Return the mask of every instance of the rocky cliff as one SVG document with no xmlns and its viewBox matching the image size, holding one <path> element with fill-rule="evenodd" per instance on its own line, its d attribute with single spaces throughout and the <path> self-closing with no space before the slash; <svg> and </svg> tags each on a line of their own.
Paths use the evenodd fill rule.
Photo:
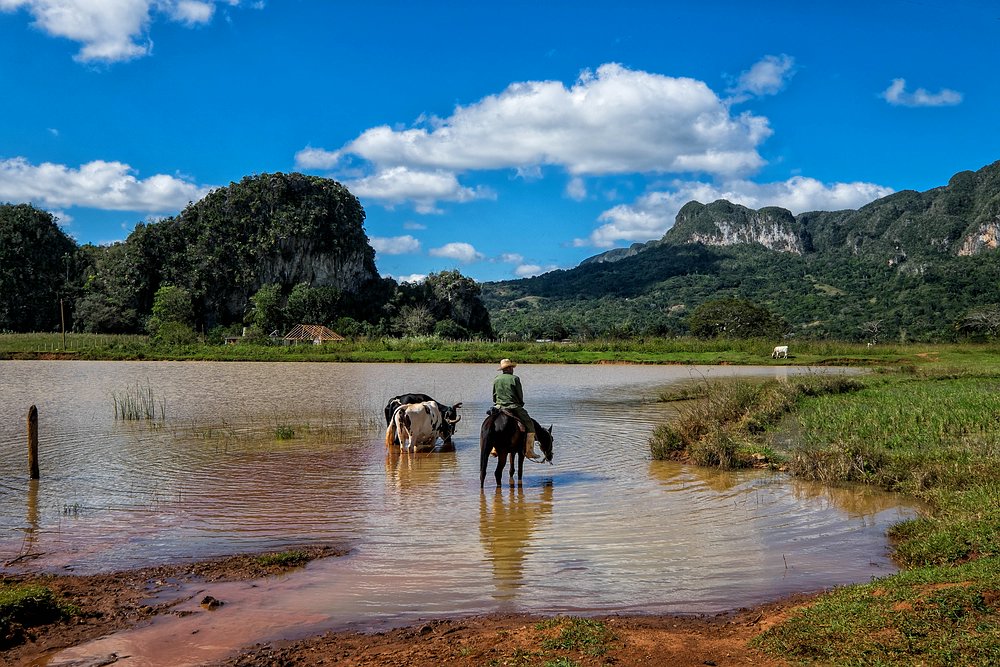
<svg viewBox="0 0 1000 667">
<path fill-rule="evenodd" d="M 775 251 L 802 254 L 834 252 L 866 257 L 899 266 L 910 260 L 931 258 L 942 255 L 967 256 L 996 250 L 1000 241 L 1000 161 L 976 171 L 960 172 L 951 178 L 948 185 L 923 192 L 902 191 L 877 200 L 857 210 L 807 212 L 794 216 L 786 209 L 771 206 L 755 210 L 723 200 L 705 204 L 692 201 L 681 208 L 673 226 L 661 239 L 611 251 L 586 260 L 590 263 L 614 261 L 633 256 L 664 243 L 679 244 L 697 243 L 709 246 L 756 244 Z"/>
<path fill-rule="evenodd" d="M 725 246 L 755 243 L 772 250 L 800 254 L 804 251 L 801 226 L 788 210 L 776 207 L 767 207 L 756 211 L 724 200 L 719 200 L 707 205 L 689 201 L 678 214 L 674 225 L 661 240 L 668 243 L 699 243 L 712 246 Z"/>
</svg>

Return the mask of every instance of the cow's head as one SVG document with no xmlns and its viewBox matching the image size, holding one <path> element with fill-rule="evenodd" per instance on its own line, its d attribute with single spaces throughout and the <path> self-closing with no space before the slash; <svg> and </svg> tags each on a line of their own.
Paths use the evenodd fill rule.
<svg viewBox="0 0 1000 667">
<path fill-rule="evenodd" d="M 457 412 L 462 405 L 461 401 L 452 406 L 440 406 L 441 412 L 442 422 L 439 430 L 444 443 L 449 444 L 452 436 L 455 432 L 457 423 L 461 420 L 461 416 Z"/>
</svg>

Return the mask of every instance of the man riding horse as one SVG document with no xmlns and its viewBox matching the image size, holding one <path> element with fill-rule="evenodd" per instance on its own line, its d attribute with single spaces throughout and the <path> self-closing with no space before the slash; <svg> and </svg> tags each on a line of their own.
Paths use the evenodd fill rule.
<svg viewBox="0 0 1000 667">
<path fill-rule="evenodd" d="M 526 448 L 525 457 L 532 459 L 537 459 L 538 455 L 535 450 L 536 439 L 534 423 L 532 419 L 524 408 L 523 390 L 519 377 L 512 372 L 517 364 L 506 358 L 501 360 L 499 367 L 501 374 L 496 377 L 493 384 L 492 392 L 494 405 L 506 411 L 515 417 L 524 427 L 526 432 L 525 436 Z"/>
</svg>

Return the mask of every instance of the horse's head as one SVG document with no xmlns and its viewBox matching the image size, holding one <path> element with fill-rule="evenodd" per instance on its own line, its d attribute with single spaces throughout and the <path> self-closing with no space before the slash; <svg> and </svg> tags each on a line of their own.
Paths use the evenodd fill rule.
<svg viewBox="0 0 1000 667">
<path fill-rule="evenodd" d="M 551 464 L 553 457 L 553 446 L 552 425 L 546 429 L 541 429 L 535 433 L 545 460 Z"/>
</svg>

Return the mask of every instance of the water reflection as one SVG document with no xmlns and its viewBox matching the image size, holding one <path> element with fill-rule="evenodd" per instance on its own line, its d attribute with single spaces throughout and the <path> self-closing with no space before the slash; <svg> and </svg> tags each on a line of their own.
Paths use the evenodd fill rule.
<svg viewBox="0 0 1000 667">
<path fill-rule="evenodd" d="M 725 470 L 686 464 L 670 461 L 652 460 L 649 464 L 649 473 L 651 478 L 656 480 L 667 488 L 676 488 L 682 490 L 695 481 L 716 492 L 724 492 L 738 484 L 740 478 L 736 471 Z"/>
<path fill-rule="evenodd" d="M 794 499 L 803 502 L 819 500 L 830 504 L 851 517 L 870 517 L 897 507 L 903 502 L 909 502 L 895 494 L 887 493 L 868 486 L 848 484 L 833 486 L 817 482 L 795 479 L 788 479 Z"/>
<path fill-rule="evenodd" d="M 387 480 L 394 491 L 412 500 L 416 496 L 433 493 L 445 473 L 454 473 L 458 468 L 458 462 L 454 447 L 443 451 L 420 452 L 410 451 L 401 451 L 395 447 L 390 447 L 385 458 Z"/>
<path fill-rule="evenodd" d="M 710 492 L 725 497 L 754 496 L 753 502 L 762 502 L 762 494 L 781 493 L 802 506 L 815 504 L 821 507 L 832 507 L 851 517 L 871 517 L 898 507 L 907 501 L 897 494 L 887 493 L 872 487 L 858 484 L 832 485 L 790 477 L 784 474 L 766 470 L 724 470 L 669 461 L 651 461 L 649 465 L 650 477 L 658 481 L 667 491 L 696 494 Z"/>
<path fill-rule="evenodd" d="M 491 564 L 495 586 L 494 599 L 504 601 L 513 600 L 523 584 L 526 557 L 538 557 L 538 552 L 530 548 L 531 539 L 541 522 L 547 520 L 552 511 L 554 485 L 548 480 L 543 482 L 540 489 L 529 488 L 527 493 L 521 484 L 509 486 L 506 491 L 499 487 L 494 493 L 485 492 L 480 493 L 480 518 L 479 522 L 480 540 Z M 488 496 L 492 496 L 492 503 L 488 501 Z"/>
</svg>

